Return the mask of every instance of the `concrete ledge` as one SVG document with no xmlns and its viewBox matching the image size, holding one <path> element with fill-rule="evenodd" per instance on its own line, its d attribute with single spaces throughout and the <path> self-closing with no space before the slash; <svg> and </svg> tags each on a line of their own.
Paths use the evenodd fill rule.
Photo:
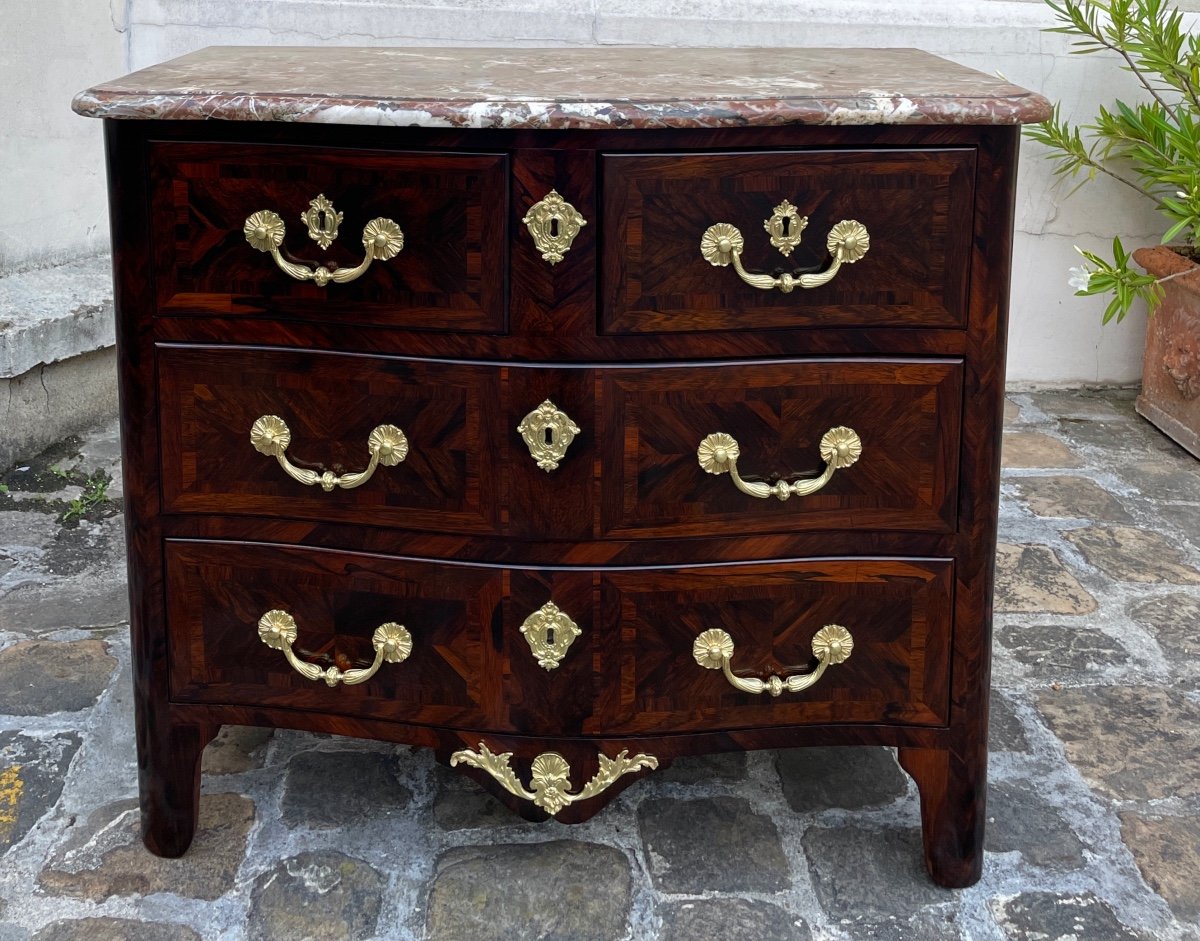
<svg viewBox="0 0 1200 941">
<path fill-rule="evenodd" d="M 15 378 L 0 378 L 0 473 L 18 461 L 30 458 L 58 440 L 117 415 L 116 348 L 109 347 L 48 365 L 42 364 Z"/>
<path fill-rule="evenodd" d="M 94 256 L 75 263 L 0 278 L 0 380 L 15 380 L 42 364 L 54 363 L 115 345 L 110 256 L 106 254 Z"/>
</svg>

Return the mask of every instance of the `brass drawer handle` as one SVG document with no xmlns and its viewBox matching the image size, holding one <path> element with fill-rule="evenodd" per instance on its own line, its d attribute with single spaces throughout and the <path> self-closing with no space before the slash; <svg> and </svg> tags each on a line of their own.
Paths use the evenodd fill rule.
<svg viewBox="0 0 1200 941">
<path fill-rule="evenodd" d="M 785 691 L 796 693 L 811 687 L 819 680 L 830 665 L 842 663 L 850 657 L 853 649 L 853 638 L 846 628 L 832 623 L 819 629 L 812 639 L 812 651 L 818 662 L 818 667 L 810 673 L 783 677 L 772 674 L 765 680 L 735 676 L 730 665 L 734 652 L 734 642 L 728 633 L 720 629 L 712 629 L 702 632 L 694 641 L 693 656 L 698 665 L 706 669 L 722 670 L 729 683 L 740 691 L 755 694 L 766 692 L 776 698 Z"/>
<path fill-rule="evenodd" d="M 286 452 L 291 440 L 290 430 L 282 418 L 274 415 L 262 415 L 253 423 L 250 434 L 252 445 L 260 453 L 274 457 L 289 476 L 304 485 L 320 485 L 324 491 L 329 492 L 336 488 L 352 489 L 362 485 L 370 479 L 378 465 L 395 466 L 407 457 L 409 447 L 407 439 L 402 430 L 391 424 L 378 425 L 368 436 L 369 463 L 364 471 L 337 475 L 330 471 L 318 472 L 297 467 L 288 460 Z"/>
<path fill-rule="evenodd" d="M 650 755 L 640 753 L 630 758 L 624 749 L 613 760 L 599 753 L 599 770 L 577 793 L 568 793 L 570 766 L 563 756 L 555 752 L 545 752 L 534 759 L 531 769 L 531 792 L 522 785 L 509 764 L 512 753 L 493 754 L 481 741 L 477 751 L 465 749 L 454 752 L 449 760 L 452 768 L 461 763 L 485 771 L 515 796 L 530 801 L 553 817 L 567 805 L 594 797 L 605 790 L 624 774 L 634 773 L 643 768 L 653 770 L 658 767 L 658 759 Z"/>
<path fill-rule="evenodd" d="M 866 254 L 870 246 L 869 234 L 865 226 L 855 220 L 843 220 L 834 225 L 827 236 L 826 246 L 833 261 L 825 271 L 795 275 L 786 272 L 777 277 L 767 274 L 748 273 L 741 263 L 741 256 L 744 246 L 744 239 L 739 229 L 728 223 L 716 223 L 704 231 L 699 248 L 704 259 L 714 266 L 723 267 L 732 264 L 739 277 L 748 285 L 763 290 L 779 289 L 783 293 L 791 293 L 795 288 L 810 289 L 824 285 L 835 277 L 843 264 L 853 264 Z"/>
<path fill-rule="evenodd" d="M 331 688 L 341 683 L 347 686 L 361 684 L 373 677 L 383 663 L 401 663 L 410 655 L 413 644 L 410 632 L 402 625 L 392 622 L 381 625 L 373 632 L 372 641 L 376 657 L 370 667 L 343 671 L 334 665 L 325 669 L 298 659 L 291 647 L 297 638 L 297 626 L 293 617 L 286 611 L 274 609 L 263 614 L 258 623 L 258 633 L 262 642 L 273 649 L 282 651 L 289 664 L 308 680 L 323 680 Z"/>
<path fill-rule="evenodd" d="M 738 490 L 757 498 L 777 497 L 782 502 L 793 496 L 806 496 L 818 491 L 828 483 L 836 470 L 853 465 L 861 457 L 862 445 L 859 436 L 850 428 L 839 426 L 826 431 L 819 443 L 819 452 L 826 465 L 825 470 L 817 477 L 791 482 L 781 480 L 773 484 L 746 481 L 738 474 L 737 463 L 740 453 L 738 442 L 730 435 L 719 432 L 706 436 L 699 445 L 697 455 L 701 467 L 710 474 L 719 475 L 728 472 Z"/>
<path fill-rule="evenodd" d="M 374 260 L 386 261 L 396 256 L 404 247 L 404 235 L 399 226 L 391 219 L 379 217 L 372 220 L 364 227 L 361 240 L 365 251 L 364 261 L 352 268 L 330 268 L 324 265 L 310 266 L 289 261 L 281 255 L 279 248 L 283 241 L 286 229 L 281 217 L 271 210 L 259 210 L 246 217 L 243 230 L 247 242 L 256 250 L 270 253 L 279 268 L 289 276 L 301 281 L 313 281 L 317 286 L 324 287 L 330 282 L 345 283 L 356 279 L 366 272 Z M 323 249 L 328 247 L 336 237 L 342 216 L 322 194 L 310 202 L 310 208 L 300 216 L 307 226 L 310 237 Z"/>
</svg>

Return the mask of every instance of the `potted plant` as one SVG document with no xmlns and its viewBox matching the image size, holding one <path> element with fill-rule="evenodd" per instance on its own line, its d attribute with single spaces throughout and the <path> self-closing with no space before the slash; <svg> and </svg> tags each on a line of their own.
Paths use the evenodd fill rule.
<svg viewBox="0 0 1200 941">
<path fill-rule="evenodd" d="M 1103 322 L 1123 319 L 1138 299 L 1144 300 L 1151 311 L 1137 411 L 1200 458 L 1200 267 L 1195 263 L 1200 254 L 1200 38 L 1184 29 L 1182 14 L 1163 0 L 1047 0 L 1060 24 L 1049 31 L 1072 35 L 1075 53 L 1115 52 L 1133 79 L 1139 100 L 1102 106 L 1092 124 L 1072 125 L 1056 110 L 1046 122 L 1026 129 L 1029 136 L 1050 148 L 1056 175 L 1082 178 L 1080 186 L 1102 174 L 1128 186 L 1150 199 L 1166 219 L 1162 245 L 1128 252 L 1118 237 L 1113 239 L 1111 259 L 1078 248 L 1084 263 L 1071 270 L 1070 283 L 1078 295 L 1110 295 Z"/>
</svg>

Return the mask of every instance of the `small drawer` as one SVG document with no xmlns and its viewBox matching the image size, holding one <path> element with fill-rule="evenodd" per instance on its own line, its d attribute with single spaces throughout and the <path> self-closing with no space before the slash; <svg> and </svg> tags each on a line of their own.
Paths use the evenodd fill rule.
<svg viewBox="0 0 1200 941">
<path fill-rule="evenodd" d="M 601 631 L 611 639 L 600 683 L 612 694 L 596 726 L 616 735 L 811 724 L 876 723 L 940 726 L 948 721 L 953 563 L 949 560 L 841 559 L 667 570 L 611 572 L 603 576 Z M 758 692 L 739 689 L 734 683 L 762 690 Z"/>
<path fill-rule="evenodd" d="M 598 389 L 605 426 L 599 439 L 601 504 L 598 519 L 603 537 L 708 536 L 820 530 L 901 530 L 950 533 L 956 529 L 962 370 L 960 361 L 839 361 L 599 369 Z"/>
<path fill-rule="evenodd" d="M 167 513 L 212 513 L 296 518 L 482 535 L 497 532 L 498 512 L 497 482 L 505 445 L 499 430 L 500 372 L 497 368 L 355 355 L 243 348 L 163 345 L 158 348 L 162 500 Z"/>
<path fill-rule="evenodd" d="M 578 737 L 594 703 L 593 650 L 598 646 L 593 623 L 593 572 L 558 573 L 391 558 L 378 555 L 275 545 L 168 539 L 165 554 L 171 697 L 174 701 L 283 707 L 428 725 Z M 376 645 L 391 642 L 376 667 Z"/>
<path fill-rule="evenodd" d="M 339 324 L 383 325 L 409 329 L 499 333 L 505 329 L 507 157 L 501 154 L 402 153 L 276 145 L 243 145 L 159 142 L 151 145 L 152 233 L 158 312 L 164 316 L 254 316 Z M 370 264 L 350 281 L 337 280 L 366 262 L 370 250 Z"/>
<path fill-rule="evenodd" d="M 603 155 L 604 204 L 601 331 L 613 334 L 877 326 L 964 328 L 967 319 L 975 155 L 971 148 L 907 150 L 825 150 L 727 154 Z M 846 261 L 826 280 L 839 250 Z M 721 251 L 723 238 L 739 252 Z"/>
</svg>

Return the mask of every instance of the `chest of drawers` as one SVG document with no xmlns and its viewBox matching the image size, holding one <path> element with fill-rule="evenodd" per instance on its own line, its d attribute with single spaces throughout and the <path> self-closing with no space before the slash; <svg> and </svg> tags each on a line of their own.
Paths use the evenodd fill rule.
<svg viewBox="0 0 1200 941">
<path fill-rule="evenodd" d="M 967 886 L 981 873 L 990 627 L 1007 289 L 1018 123 L 1044 117 L 1045 101 L 1013 86 L 909 50 L 569 50 L 210 49 L 98 87 L 77 97 L 76 110 L 105 119 L 115 257 L 139 755 L 145 843 L 159 855 L 184 853 L 195 829 L 200 752 L 224 722 L 298 728 L 426 746 L 529 819 L 587 820 L 614 795 L 683 754 L 814 744 L 892 745 L 920 788 L 926 861 L 937 883 Z"/>
</svg>

